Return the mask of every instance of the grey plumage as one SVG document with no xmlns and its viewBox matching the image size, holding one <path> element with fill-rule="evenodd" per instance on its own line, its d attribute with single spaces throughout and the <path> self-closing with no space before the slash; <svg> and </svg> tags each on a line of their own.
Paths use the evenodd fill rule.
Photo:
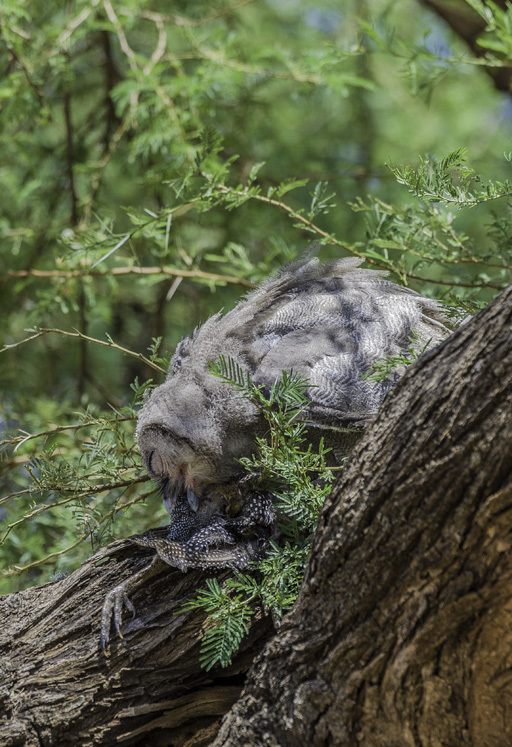
<svg viewBox="0 0 512 747">
<path fill-rule="evenodd" d="M 137 436 L 143 460 L 150 475 L 161 482 L 165 505 L 174 520 L 168 537 L 173 547 L 164 559 L 181 568 L 175 552 L 185 552 L 188 566 L 246 565 L 250 562 L 214 562 L 212 552 L 241 546 L 235 520 L 225 518 L 233 502 L 225 496 L 222 486 L 235 484 L 242 472 L 237 460 L 253 452 L 255 435 L 263 432 L 265 426 L 256 408 L 227 384 L 208 372 L 208 363 L 228 355 L 250 373 L 253 382 L 270 388 L 283 370 L 294 371 L 311 384 L 307 391 L 310 402 L 304 414 L 312 439 L 320 432 L 333 447 L 337 458 L 345 454 L 378 409 L 393 380 L 375 382 L 363 377 L 370 366 L 384 357 L 407 351 L 413 329 L 421 345 L 439 343 L 450 331 L 439 303 L 385 280 L 384 273 L 360 268 L 361 260 L 355 257 L 321 264 L 316 258 L 303 260 L 288 267 L 250 293 L 230 313 L 214 315 L 180 343 L 172 359 L 166 382 L 152 392 L 138 416 Z M 240 516 L 256 529 L 271 525 L 270 507 L 262 522 L 242 506 Z M 189 550 L 200 536 L 204 553 Z M 207 528 L 211 527 L 210 559 Z M 399 368 L 394 374 L 394 381 L 402 372 Z"/>
</svg>

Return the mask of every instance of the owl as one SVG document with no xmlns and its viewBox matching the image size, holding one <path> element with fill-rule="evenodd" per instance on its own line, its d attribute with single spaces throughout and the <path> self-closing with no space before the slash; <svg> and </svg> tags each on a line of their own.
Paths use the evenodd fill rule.
<svg viewBox="0 0 512 747">
<path fill-rule="evenodd" d="M 139 414 L 136 433 L 143 462 L 150 476 L 160 483 L 164 504 L 172 519 L 167 538 L 141 541 L 154 547 L 161 558 L 185 571 L 190 568 L 244 568 L 261 555 L 262 548 L 275 531 L 276 515 L 271 495 L 245 488 L 244 473 L 239 460 L 255 453 L 255 437 L 264 435 L 267 425 L 259 409 L 224 380 L 211 374 L 211 364 L 221 357 L 232 359 L 265 392 L 287 371 L 306 381 L 307 404 L 300 415 L 312 443 L 323 437 L 336 463 L 347 454 L 377 411 L 387 393 L 404 371 L 403 365 L 379 382 L 365 376 L 373 365 L 384 358 L 408 353 L 413 333 L 422 348 L 436 345 L 451 332 L 441 304 L 386 279 L 384 272 L 360 268 L 361 258 L 348 258 L 322 263 L 309 252 L 304 258 L 288 266 L 246 296 L 228 314 L 216 313 L 177 346 L 165 382 L 150 393 Z"/>
</svg>

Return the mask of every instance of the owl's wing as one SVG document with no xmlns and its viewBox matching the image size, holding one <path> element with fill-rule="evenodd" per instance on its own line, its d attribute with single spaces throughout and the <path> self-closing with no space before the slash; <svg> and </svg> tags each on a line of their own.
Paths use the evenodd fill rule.
<svg viewBox="0 0 512 747">
<path fill-rule="evenodd" d="M 450 333 L 440 305 L 412 291 L 385 280 L 379 272 L 358 268 L 361 260 L 352 258 L 320 265 L 316 259 L 291 268 L 249 296 L 242 311 L 250 314 L 250 320 L 240 334 L 245 338 L 244 350 L 254 381 L 269 386 L 280 377 L 283 370 L 292 370 L 310 383 L 308 394 L 311 404 L 306 413 L 308 420 L 319 428 L 361 429 L 377 411 L 385 395 L 402 372 L 398 369 L 391 378 L 377 382 L 365 378 L 365 374 L 374 363 L 386 357 L 405 353 L 411 345 L 411 334 L 416 334 L 418 346 L 435 345 Z"/>
</svg>

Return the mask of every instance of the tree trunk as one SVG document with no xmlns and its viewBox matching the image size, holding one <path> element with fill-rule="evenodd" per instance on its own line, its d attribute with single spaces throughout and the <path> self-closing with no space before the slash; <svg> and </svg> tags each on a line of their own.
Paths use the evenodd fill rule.
<svg viewBox="0 0 512 747">
<path fill-rule="evenodd" d="M 65 580 L 9 595 L 0 600 L 0 616 L 3 626 L 0 632 L 0 745 L 24 745 L 38 747 L 92 745 L 169 745 L 199 747 L 210 743 L 218 730 L 220 718 L 240 695 L 245 673 L 273 629 L 268 619 L 257 618 L 251 626 L 250 633 L 229 669 L 214 669 L 207 674 L 199 665 L 199 649 L 205 618 L 201 610 L 179 613 L 180 608 L 203 583 L 205 574 L 197 571 L 184 574 L 161 563 L 160 572 L 131 595 L 137 614 L 132 620 L 128 612 L 122 628 L 124 639 L 118 639 L 113 632 L 107 657 L 99 647 L 101 611 L 107 592 L 151 564 L 151 554 L 127 540 L 121 540 L 100 551 Z"/>
<path fill-rule="evenodd" d="M 321 515 L 307 572 L 298 602 L 252 670 L 243 695 L 224 722 L 214 746 L 241 745 L 361 745 L 370 746 L 434 745 L 502 747 L 512 744 L 512 318 L 512 285 L 486 309 L 410 368 L 383 407 L 363 441 L 356 446 L 351 461 Z"/>
<path fill-rule="evenodd" d="M 298 602 L 254 665 L 243 693 L 219 729 L 220 717 L 240 695 L 246 671 L 272 633 L 269 621 L 258 617 L 230 670 L 199 670 L 198 651 L 205 616 L 199 611 L 175 614 L 205 577 L 200 571 L 186 574 L 165 567 L 132 596 L 137 615 L 122 626 L 124 640 L 113 640 L 109 659 L 98 650 L 100 613 L 106 592 L 149 563 L 150 555 L 126 540 L 105 548 L 66 580 L 7 596 L 1 601 L 0 666 L 2 673 L 0 743 L 7 745 L 207 745 L 319 745 L 480 745 L 501 747 L 512 742 L 512 558 L 512 286 L 491 305 L 410 368 L 354 451 L 349 465 L 322 512 L 306 577 Z"/>
</svg>

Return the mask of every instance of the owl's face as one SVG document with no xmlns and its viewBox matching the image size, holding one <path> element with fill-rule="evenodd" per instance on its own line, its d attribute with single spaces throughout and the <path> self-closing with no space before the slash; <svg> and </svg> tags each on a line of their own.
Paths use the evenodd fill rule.
<svg viewBox="0 0 512 747">
<path fill-rule="evenodd" d="M 243 456 L 250 456 L 254 449 L 254 430 L 250 427 L 254 422 L 253 407 L 228 385 L 220 382 L 206 372 L 199 382 L 195 372 L 183 370 L 170 376 L 165 383 L 153 391 L 139 414 L 137 436 L 144 465 L 151 476 L 161 484 L 165 508 L 172 514 L 176 505 L 186 500 L 191 510 L 197 512 L 213 486 L 228 482 L 244 473 L 238 459 Z"/>
<path fill-rule="evenodd" d="M 200 498 L 210 484 L 216 481 L 216 475 L 218 471 L 215 466 L 215 460 L 197 452 L 188 438 L 179 436 L 170 428 L 163 424 L 151 426 L 141 430 L 139 440 L 143 462 L 150 476 L 161 484 L 164 504 L 170 514 L 180 497 L 185 496 L 192 511 L 196 512 L 199 508 Z"/>
</svg>

